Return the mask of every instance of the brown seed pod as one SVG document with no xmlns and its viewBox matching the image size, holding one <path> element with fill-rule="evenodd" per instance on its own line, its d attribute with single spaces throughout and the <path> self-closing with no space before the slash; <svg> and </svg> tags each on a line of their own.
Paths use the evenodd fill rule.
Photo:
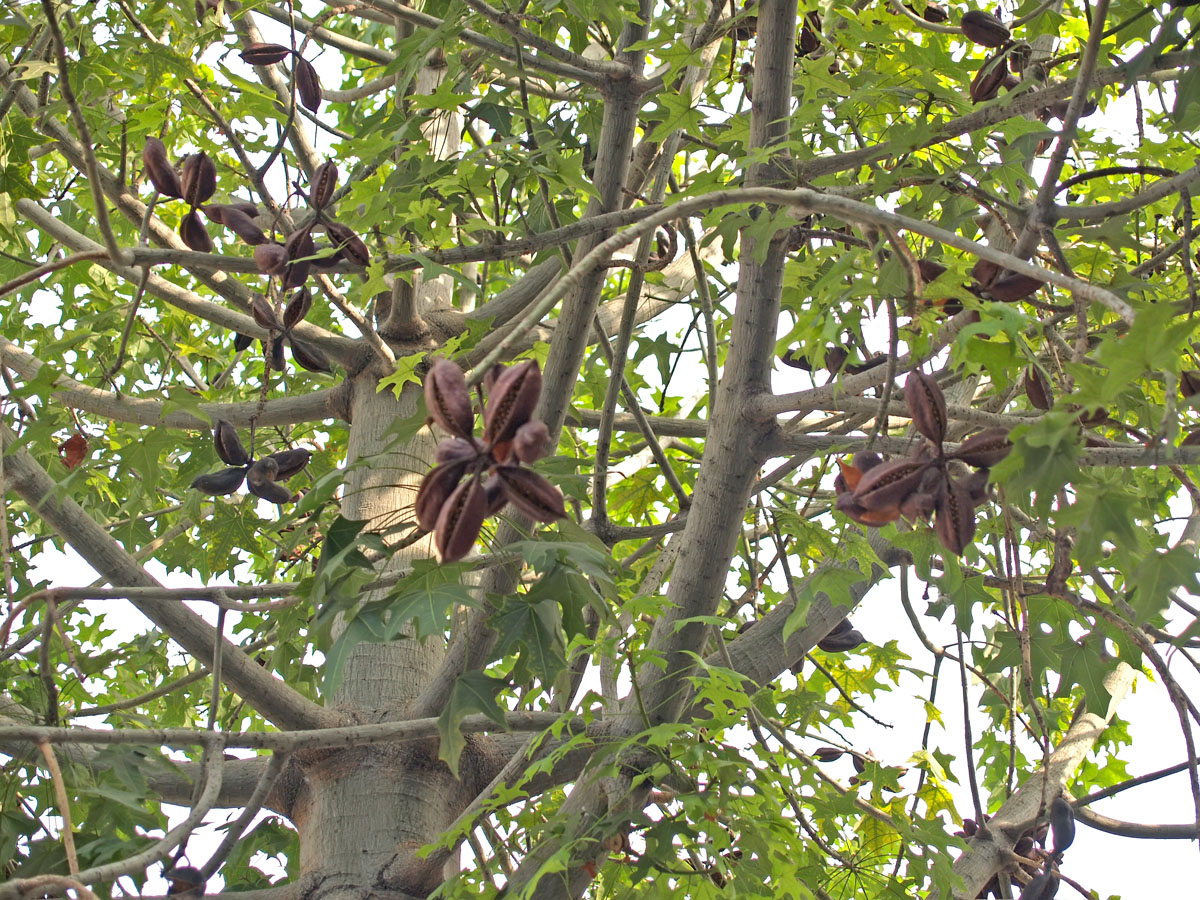
<svg viewBox="0 0 1200 900">
<path fill-rule="evenodd" d="M 518 429 L 528 421 L 534 410 L 541 392 L 542 380 L 539 366 L 534 359 L 513 366 L 505 371 L 497 380 L 489 396 L 484 417 L 484 441 L 496 448 L 512 439 Z"/>
<path fill-rule="evenodd" d="M 249 65 L 260 66 L 271 65 L 282 61 L 292 52 L 290 48 L 276 43 L 255 42 L 250 44 L 238 54 Z"/>
<path fill-rule="evenodd" d="M 228 206 L 223 204 L 208 204 L 199 208 L 199 209 L 210 221 L 220 225 L 224 225 L 224 213 Z"/>
<path fill-rule="evenodd" d="M 1183 370 L 1180 374 L 1179 383 L 1180 391 L 1182 398 L 1187 399 L 1200 395 L 1200 370 Z"/>
<path fill-rule="evenodd" d="M 299 447 L 275 452 L 268 456 L 277 463 L 278 470 L 275 476 L 275 481 L 285 481 L 302 471 L 311 460 L 312 452 L 306 448 Z"/>
<path fill-rule="evenodd" d="M 826 636 L 846 633 L 854 629 L 850 619 L 845 617 L 840 620 L 827 632 Z"/>
<path fill-rule="evenodd" d="M 532 420 L 527 422 L 517 430 L 512 443 L 514 455 L 523 463 L 531 463 L 547 455 L 550 449 L 548 446 L 550 438 L 548 429 L 545 423 L 539 420 Z"/>
<path fill-rule="evenodd" d="M 261 273 L 269 275 L 282 275 L 286 269 L 287 263 L 287 253 L 283 245 L 276 243 L 266 243 L 254 247 L 254 259 Z"/>
<path fill-rule="evenodd" d="M 289 502 L 292 498 L 292 492 L 282 485 L 275 481 L 279 471 L 279 466 L 276 460 L 269 456 L 258 460 L 250 467 L 246 474 L 246 481 L 247 489 L 255 495 L 270 502 L 278 504 Z"/>
<path fill-rule="evenodd" d="M 251 302 L 251 312 L 255 322 L 261 327 L 272 331 L 281 332 L 283 328 L 269 302 L 263 296 L 255 296 Z"/>
<path fill-rule="evenodd" d="M 329 203 L 336 187 L 338 175 L 338 167 L 334 161 L 330 160 L 321 164 L 314 173 L 311 184 L 309 199 L 310 206 L 317 211 L 323 210 Z"/>
<path fill-rule="evenodd" d="M 327 374 L 332 373 L 332 365 L 327 355 L 317 346 L 289 334 L 288 341 L 292 350 L 292 355 L 297 364 L 308 371 Z"/>
<path fill-rule="evenodd" d="M 528 469 L 517 466 L 499 466 L 493 471 L 501 480 L 508 500 L 524 513 L 534 520 L 549 524 L 567 516 L 561 492 L 540 475 Z"/>
<path fill-rule="evenodd" d="M 240 201 L 234 200 L 224 206 L 240 211 L 251 219 L 256 219 L 260 214 L 258 207 L 254 203 L 247 201 Z"/>
<path fill-rule="evenodd" d="M 1002 59 L 1003 50 L 987 60 L 975 75 L 970 86 L 970 95 L 973 102 L 978 103 L 984 102 L 995 98 L 1005 80 L 1007 72 Z"/>
<path fill-rule="evenodd" d="M 314 249 L 314 255 L 310 262 L 313 267 L 320 270 L 328 270 L 333 268 L 342 258 L 341 252 L 330 245 L 322 243 L 316 243 Z"/>
<path fill-rule="evenodd" d="M 915 12 L 926 21 L 937 24 L 949 20 L 949 13 L 943 8 L 933 3 L 926 3 L 919 13 L 912 4 L 906 4 L 910 10 Z"/>
<path fill-rule="evenodd" d="M 1020 75 L 1028 65 L 1032 57 L 1032 47 L 1026 42 L 1022 41 L 1016 43 L 1010 48 L 1008 60 L 1013 75 Z"/>
<path fill-rule="evenodd" d="M 245 478 L 247 470 L 245 466 L 225 468 L 218 472 L 199 476 L 193 480 L 190 487 L 205 494 L 217 496 L 231 494 L 239 488 Z"/>
<path fill-rule="evenodd" d="M 1008 429 L 1003 427 L 994 427 L 982 430 L 963 441 L 952 453 L 948 454 L 949 458 L 961 460 L 969 465 L 986 468 L 996 465 L 1008 455 L 1012 448 L 1011 443 L 1008 438 Z"/>
<path fill-rule="evenodd" d="M 289 261 L 285 274 L 283 285 L 285 290 L 301 287 L 307 279 L 311 266 L 308 258 L 315 254 L 315 246 L 309 229 L 300 229 L 289 236 L 285 244 Z"/>
<path fill-rule="evenodd" d="M 943 393 L 933 377 L 915 370 L 907 377 L 904 390 L 905 401 L 911 415 L 914 427 L 924 436 L 935 444 L 940 444 L 944 438 L 948 418 L 947 409 Z"/>
<path fill-rule="evenodd" d="M 434 531 L 435 545 L 442 562 L 454 562 L 468 555 L 473 547 L 478 536 L 486 513 L 486 494 L 479 477 L 471 477 L 456 488 L 442 507 Z"/>
<path fill-rule="evenodd" d="M 824 746 L 814 751 L 813 756 L 817 760 L 824 763 L 829 763 L 835 761 L 844 755 L 845 751 L 837 748 Z"/>
<path fill-rule="evenodd" d="M 283 314 L 283 328 L 289 331 L 297 324 L 305 318 L 312 306 L 312 295 L 306 288 L 301 288 L 296 291 L 291 299 L 285 307 Z"/>
<path fill-rule="evenodd" d="M 1196 446 L 1200 445 L 1200 427 L 1189 431 L 1181 442 L 1180 446 Z"/>
<path fill-rule="evenodd" d="M 1021 893 L 1018 900 L 1053 900 L 1057 892 L 1060 880 L 1049 868 L 1032 877 Z"/>
<path fill-rule="evenodd" d="M 240 333 L 235 333 L 233 346 L 236 352 L 241 352 L 249 348 L 255 339 L 251 336 Z"/>
<path fill-rule="evenodd" d="M 294 73 L 295 77 L 296 89 L 302 105 L 312 112 L 317 112 L 321 104 L 323 95 L 322 90 L 317 73 L 312 64 L 302 57 L 296 56 Z"/>
<path fill-rule="evenodd" d="M 271 369 L 282 373 L 286 371 L 286 360 L 284 350 L 284 341 L 280 336 L 263 342 L 264 356 L 267 363 Z"/>
<path fill-rule="evenodd" d="M 978 289 L 986 288 L 994 282 L 1002 270 L 997 264 L 984 259 L 978 259 L 970 272 L 976 283 L 974 287 Z"/>
<path fill-rule="evenodd" d="M 364 267 L 369 264 L 370 258 L 367 246 L 352 229 L 340 223 L 329 221 L 326 225 L 326 232 L 330 238 L 336 245 L 341 256 L 356 265 Z"/>
<path fill-rule="evenodd" d="M 425 531 L 434 531 L 442 508 L 465 474 L 469 460 L 459 460 L 437 466 L 429 471 L 422 480 L 414 504 L 414 513 L 418 526 Z"/>
<path fill-rule="evenodd" d="M 213 243 L 203 223 L 195 210 L 190 210 L 181 221 L 179 231 L 180 236 L 184 243 L 192 250 L 198 252 L 209 253 L 213 251 Z"/>
<path fill-rule="evenodd" d="M 846 652 L 855 648 L 866 642 L 865 637 L 855 628 L 840 634 L 830 634 L 818 642 L 817 647 L 826 652 Z"/>
<path fill-rule="evenodd" d="M 816 11 L 805 14 L 803 24 L 796 44 L 797 54 L 806 56 L 820 49 L 821 45 L 821 34 L 822 26 L 820 14 Z"/>
<path fill-rule="evenodd" d="M 943 546 L 955 555 L 961 555 L 973 538 L 976 528 L 974 505 L 971 501 L 966 487 L 955 479 L 948 479 L 944 489 L 938 496 L 936 505 L 934 529 Z"/>
<path fill-rule="evenodd" d="M 146 174 L 160 195 L 175 198 L 183 198 L 183 188 L 178 174 L 168 160 L 164 144 L 157 137 L 147 136 L 142 156 Z"/>
<path fill-rule="evenodd" d="M 231 230 L 247 244 L 253 246 L 263 245 L 267 243 L 268 239 L 266 235 L 253 219 L 240 210 L 231 206 L 226 206 L 222 212 L 222 224 Z"/>
<path fill-rule="evenodd" d="M 908 494 L 917 489 L 930 462 L 903 457 L 884 462 L 863 475 L 851 496 L 855 502 L 868 511 L 889 509 L 895 509 L 897 519 L 899 515 L 898 506 Z"/>
<path fill-rule="evenodd" d="M 962 15 L 960 23 L 964 36 L 976 44 L 990 48 L 1000 47 L 1011 39 L 1011 34 L 1008 28 L 995 16 L 990 13 L 979 10 L 970 10 Z"/>
<path fill-rule="evenodd" d="M 1053 404 L 1053 394 L 1048 381 L 1037 366 L 1031 366 L 1026 369 L 1024 379 L 1025 393 L 1033 407 L 1042 410 L 1049 410 Z"/>
<path fill-rule="evenodd" d="M 251 457 L 240 440 L 233 425 L 226 420 L 218 419 L 214 428 L 213 436 L 216 451 L 221 460 L 231 466 L 247 466 L 251 461 Z"/>
<path fill-rule="evenodd" d="M 923 281 L 927 282 L 931 282 L 935 280 L 947 270 L 946 266 L 931 259 L 925 258 L 917 260 L 917 267 Z"/>
<path fill-rule="evenodd" d="M 475 438 L 449 437 L 440 441 L 435 450 L 435 462 L 440 465 L 458 462 L 468 462 L 478 458 L 485 452 L 483 447 Z"/>
<path fill-rule="evenodd" d="M 498 514 L 508 503 L 508 498 L 503 483 L 498 476 L 492 474 L 484 483 L 486 510 L 486 516 Z"/>
<path fill-rule="evenodd" d="M 1057 797 L 1051 804 L 1049 811 L 1049 823 L 1053 833 L 1053 843 L 1055 856 L 1061 859 L 1061 853 L 1073 843 L 1075 836 L 1075 822 L 1072 808 L 1068 802 L 1061 797 Z"/>
<path fill-rule="evenodd" d="M 286 268 L 281 286 L 283 290 L 292 290 L 303 286 L 306 282 L 312 267 L 311 261 L 305 260 L 289 263 Z"/>
<path fill-rule="evenodd" d="M 471 439 L 474 426 L 474 414 L 464 374 L 458 366 L 444 358 L 433 362 L 424 380 L 424 389 L 426 404 L 429 414 L 440 427 L 453 435 L 466 439 Z"/>
<path fill-rule="evenodd" d="M 183 160 L 181 171 L 181 182 L 184 199 L 193 207 L 197 207 L 207 202 L 215 194 L 216 180 L 216 170 L 215 165 L 206 153 L 202 152 L 190 155 Z"/>
<path fill-rule="evenodd" d="M 1042 281 L 1027 275 L 1005 271 L 986 289 L 986 295 L 992 299 L 1001 302 L 1015 302 L 1023 300 L 1037 292 L 1043 285 Z"/>
</svg>

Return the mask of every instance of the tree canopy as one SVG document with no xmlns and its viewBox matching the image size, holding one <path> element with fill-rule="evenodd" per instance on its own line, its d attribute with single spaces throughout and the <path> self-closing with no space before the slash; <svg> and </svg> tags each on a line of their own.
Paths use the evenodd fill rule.
<svg viewBox="0 0 1200 900">
<path fill-rule="evenodd" d="M 231 0 L 4 0 L 0 28 L 0 470 L 4 596 L 0 602 L 0 897 L 127 895 L 165 869 L 176 894 L 237 893 L 245 900 L 460 897 L 1052 898 L 1071 889 L 1106 898 L 1104 873 L 1071 867 L 1076 821 L 1135 839 L 1200 838 L 1200 774 L 1195 743 L 1200 524 L 1200 355 L 1193 191 L 1200 106 L 1197 5 L 1027 0 L 995 11 L 901 2 L 571 2 Z M 1169 740 L 1191 795 L 1195 822 L 1116 822 L 1090 804 L 1143 783 L 1122 761 L 1129 748 L 1164 738 L 1128 729 L 1117 710 L 1140 672 L 1177 712 Z M 926 720 L 878 757 L 856 737 L 916 677 Z M 99 576 L 92 586 L 38 576 L 36 553 L 69 545 Z M 855 612 L 883 596 L 911 633 L 889 633 Z M 287 877 L 267 877 L 260 855 L 278 857 Z M 958 706 L 965 735 L 938 726 Z"/>
</svg>

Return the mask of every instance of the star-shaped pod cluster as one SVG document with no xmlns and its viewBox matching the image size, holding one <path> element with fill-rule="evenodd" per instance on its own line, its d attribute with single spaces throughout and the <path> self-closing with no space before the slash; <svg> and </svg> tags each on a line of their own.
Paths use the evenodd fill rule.
<svg viewBox="0 0 1200 900">
<path fill-rule="evenodd" d="M 452 436 L 440 441 L 436 453 L 437 465 L 422 480 L 415 502 L 416 521 L 421 528 L 434 533 L 436 550 L 445 563 L 464 558 L 474 545 L 486 516 L 499 512 L 509 502 L 535 521 L 550 523 L 566 516 L 562 493 L 541 476 L 522 466 L 546 455 L 549 435 L 546 424 L 531 417 L 541 393 L 542 379 L 538 364 L 531 360 L 506 368 L 497 366 L 486 375 L 479 397 L 484 425 L 481 439 L 474 437 L 475 413 L 465 376 L 456 364 L 445 360 L 434 361 L 424 381 L 425 401 L 433 421 Z"/>
<path fill-rule="evenodd" d="M 191 487 L 205 494 L 226 495 L 235 492 L 244 481 L 252 494 L 276 504 L 288 503 L 294 498 L 295 494 L 281 483 L 302 471 L 311 459 L 311 451 L 304 448 L 294 448 L 276 452 L 255 460 L 241 442 L 233 425 L 225 420 L 217 420 L 213 435 L 217 455 L 230 467 L 217 472 L 199 476 L 193 480 Z"/>
<path fill-rule="evenodd" d="M 836 508 L 861 525 L 879 526 L 903 517 L 911 522 L 934 515 L 934 529 L 941 543 L 950 552 L 960 555 L 973 538 L 976 528 L 975 509 L 987 500 L 988 469 L 1003 459 L 1011 450 L 1007 428 L 988 428 L 963 441 L 954 452 L 947 454 L 943 446 L 947 424 L 947 411 L 944 397 L 934 377 L 913 371 L 906 380 L 904 394 L 914 427 L 926 438 L 910 455 L 885 461 L 873 453 L 857 453 L 852 464 L 840 463 L 842 471 L 835 480 Z M 956 460 L 978 470 L 965 477 L 955 477 L 947 464 Z"/>
</svg>

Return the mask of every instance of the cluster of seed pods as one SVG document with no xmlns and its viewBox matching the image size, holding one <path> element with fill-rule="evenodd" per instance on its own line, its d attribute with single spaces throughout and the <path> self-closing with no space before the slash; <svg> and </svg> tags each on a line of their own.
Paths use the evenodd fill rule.
<svg viewBox="0 0 1200 900">
<path fill-rule="evenodd" d="M 481 439 L 474 437 L 475 411 L 464 374 L 458 366 L 444 359 L 433 362 L 424 380 L 425 399 L 432 421 L 452 436 L 440 441 L 436 453 L 437 466 L 424 477 L 415 500 L 415 517 L 420 528 L 433 532 L 436 550 L 444 563 L 465 558 L 476 542 L 485 518 L 500 511 L 508 502 L 537 522 L 550 523 L 567 516 L 561 492 L 538 474 L 522 466 L 546 455 L 550 436 L 544 422 L 531 418 L 541 393 L 542 377 L 536 361 L 526 361 L 507 368 L 497 365 L 486 376 L 479 394 L 484 426 Z"/>
<path fill-rule="evenodd" d="M 305 448 L 294 448 L 273 453 L 255 460 L 241 442 L 233 425 L 225 420 L 217 420 L 213 434 L 215 448 L 218 455 L 229 467 L 217 472 L 199 476 L 193 480 L 191 487 L 203 493 L 213 495 L 227 495 L 237 491 L 244 481 L 252 494 L 276 504 L 287 503 L 294 499 L 294 493 L 281 483 L 302 471 L 311 459 L 311 451 Z"/>
<path fill-rule="evenodd" d="M 885 461 L 873 453 L 857 453 L 852 464 L 840 463 L 841 472 L 835 480 L 836 508 L 861 525 L 879 526 L 903 518 L 912 522 L 934 516 L 934 530 L 945 549 L 960 556 L 973 538 L 976 528 L 975 509 L 987 500 L 988 468 L 1001 461 L 1011 450 L 1007 428 L 988 428 L 968 438 L 948 455 L 943 446 L 948 420 L 944 396 L 934 377 L 913 371 L 906 380 L 904 395 L 914 427 L 926 438 L 910 455 Z M 954 476 L 948 464 L 955 460 L 978 470 L 965 477 Z"/>
</svg>

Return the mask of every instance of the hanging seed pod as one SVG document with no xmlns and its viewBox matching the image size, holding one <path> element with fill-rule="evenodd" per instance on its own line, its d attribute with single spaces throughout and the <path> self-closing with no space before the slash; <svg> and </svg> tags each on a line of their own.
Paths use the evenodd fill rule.
<svg viewBox="0 0 1200 900">
<path fill-rule="evenodd" d="M 856 628 L 839 634 L 830 634 L 818 642 L 817 647 L 826 652 L 846 652 L 854 649 L 866 642 L 865 638 Z"/>
<path fill-rule="evenodd" d="M 231 466 L 247 466 L 251 461 L 251 457 L 240 440 L 233 425 L 226 420 L 218 419 L 213 432 L 215 449 L 221 460 Z"/>
<path fill-rule="evenodd" d="M 183 191 L 183 198 L 193 207 L 197 207 L 207 202 L 215 194 L 216 180 L 216 170 L 215 165 L 206 153 L 202 152 L 190 155 L 182 162 L 181 183 Z"/>
<path fill-rule="evenodd" d="M 821 32 L 822 26 L 820 14 L 816 11 L 805 14 L 802 27 L 796 44 L 797 54 L 807 56 L 821 48 Z"/>
<path fill-rule="evenodd" d="M 458 437 L 473 441 L 474 414 L 464 374 L 456 364 L 444 359 L 438 359 L 433 362 L 424 380 L 424 391 L 427 410 L 434 421 L 444 430 Z"/>
<path fill-rule="evenodd" d="M 1046 870 L 1033 877 L 1021 892 L 1018 900 L 1053 900 L 1059 885 L 1059 878 L 1050 871 Z"/>
<path fill-rule="evenodd" d="M 863 475 L 852 495 L 853 500 L 867 510 L 895 509 L 898 518 L 898 505 L 908 494 L 917 489 L 930 463 L 909 458 L 898 458 L 882 463 Z"/>
<path fill-rule="evenodd" d="M 285 307 L 283 314 L 283 329 L 289 331 L 306 317 L 312 306 L 312 295 L 305 287 L 296 291 L 291 299 Z"/>
<path fill-rule="evenodd" d="M 306 228 L 297 231 L 290 235 L 285 243 L 289 262 L 286 270 L 283 286 L 285 290 L 301 287 L 307 279 L 311 265 L 308 259 L 315 253 L 315 245 L 312 239 L 310 230 Z"/>
<path fill-rule="evenodd" d="M 1008 60 L 1013 75 L 1021 75 L 1024 70 L 1030 63 L 1032 56 L 1032 46 L 1026 42 L 1022 41 L 1016 43 L 1010 48 Z"/>
<path fill-rule="evenodd" d="M 484 488 L 486 508 L 486 517 L 498 514 L 508 504 L 508 497 L 505 491 L 503 482 L 493 473 L 484 483 Z"/>
<path fill-rule="evenodd" d="M 289 502 L 294 495 L 284 486 L 274 481 L 279 471 L 278 463 L 272 458 L 268 456 L 256 461 L 249 469 L 246 475 L 246 481 L 247 489 L 255 495 L 272 503 L 281 504 Z"/>
<path fill-rule="evenodd" d="M 292 350 L 293 359 L 304 369 L 313 372 L 328 374 L 332 372 L 332 366 L 328 357 L 318 346 L 289 335 L 288 340 Z"/>
<path fill-rule="evenodd" d="M 440 465 L 429 471 L 422 480 L 414 504 L 414 513 L 418 526 L 425 531 L 434 531 L 442 509 L 466 472 L 469 460 L 460 460 Z"/>
<path fill-rule="evenodd" d="M 310 259 L 289 263 L 286 268 L 281 286 L 285 291 L 302 287 L 306 282 L 312 268 Z"/>
<path fill-rule="evenodd" d="M 254 203 L 247 201 L 238 201 L 236 200 L 224 205 L 228 208 L 234 209 L 242 213 L 252 219 L 256 219 L 260 214 L 258 207 Z"/>
<path fill-rule="evenodd" d="M 990 13 L 979 10 L 970 10 L 962 15 L 960 23 L 964 36 L 976 44 L 990 48 L 998 48 L 1011 39 L 1011 34 L 1008 28 L 995 16 Z"/>
<path fill-rule="evenodd" d="M 845 754 L 846 751 L 833 747 L 823 746 L 814 751 L 813 757 L 823 763 L 829 763 L 835 761 Z"/>
<path fill-rule="evenodd" d="M 255 221 L 238 209 L 230 206 L 223 209 L 222 216 L 222 224 L 233 232 L 247 244 L 252 246 L 265 245 L 269 239 Z"/>
<path fill-rule="evenodd" d="M 987 288 L 986 293 L 991 299 L 1001 302 L 1015 302 L 1023 300 L 1037 292 L 1043 285 L 1042 281 L 1027 275 L 1017 273 L 1005 272 Z"/>
<path fill-rule="evenodd" d="M 852 493 L 847 492 L 840 495 L 836 498 L 834 508 L 845 515 L 852 521 L 865 526 L 878 527 L 898 520 L 901 516 L 899 505 L 894 504 L 869 510 L 856 501 Z"/>
<path fill-rule="evenodd" d="M 323 94 L 317 73 L 312 64 L 302 57 L 297 56 L 295 62 L 295 68 L 294 72 L 297 92 L 303 106 L 312 112 L 316 113 L 321 105 Z"/>
<path fill-rule="evenodd" d="M 499 466 L 493 471 L 501 480 L 508 500 L 525 514 L 534 520 L 549 524 L 567 516 L 561 492 L 544 478 L 531 470 L 517 466 Z"/>
<path fill-rule="evenodd" d="M 309 200 L 309 204 L 315 211 L 319 212 L 325 208 L 331 200 L 337 183 L 338 173 L 338 167 L 334 161 L 330 160 L 321 164 L 315 171 L 312 179 Z"/>
<path fill-rule="evenodd" d="M 923 10 L 919 11 L 911 4 L 906 4 L 908 8 L 914 12 L 926 21 L 937 24 L 949 20 L 949 15 L 945 9 L 933 3 L 925 3 Z"/>
<path fill-rule="evenodd" d="M 917 260 L 917 267 L 923 281 L 928 283 L 935 280 L 947 270 L 946 266 L 931 259 L 925 258 Z"/>
<path fill-rule="evenodd" d="M 982 430 L 963 441 L 948 457 L 960 460 L 972 466 L 988 468 L 997 464 L 1006 457 L 1013 447 L 1008 438 L 1008 429 L 1003 427 L 993 427 Z"/>
<path fill-rule="evenodd" d="M 269 275 L 282 275 L 286 269 L 287 263 L 287 251 L 283 246 L 277 243 L 263 243 L 254 248 L 254 259 L 261 273 Z"/>
<path fill-rule="evenodd" d="M 915 370 L 907 377 L 904 390 L 905 401 L 911 415 L 914 427 L 924 436 L 934 443 L 940 445 L 944 438 L 948 418 L 947 409 L 943 393 L 933 377 Z"/>
<path fill-rule="evenodd" d="M 976 290 L 987 288 L 994 282 L 1000 273 L 1000 268 L 996 263 L 983 259 L 979 259 L 972 268 L 971 275 L 975 281 L 975 286 Z"/>
<path fill-rule="evenodd" d="M 224 213 L 227 208 L 225 204 L 208 204 L 199 208 L 199 209 L 210 221 L 220 225 L 224 225 Z"/>
<path fill-rule="evenodd" d="M 282 326 L 268 301 L 260 295 L 256 295 L 251 302 L 251 314 L 257 324 L 267 330 L 279 332 L 283 330 Z"/>
<path fill-rule="evenodd" d="M 1183 399 L 1189 399 L 1200 395 L 1200 370 L 1184 370 L 1180 372 L 1179 382 L 1180 392 Z"/>
<path fill-rule="evenodd" d="M 989 471 L 985 468 L 980 468 L 962 481 L 971 502 L 977 507 L 987 501 L 989 497 Z"/>
<path fill-rule="evenodd" d="M 255 339 L 251 336 L 240 333 L 235 333 L 233 346 L 236 352 L 241 352 L 249 348 Z"/>
<path fill-rule="evenodd" d="M 536 406 L 542 387 L 540 368 L 535 360 L 529 360 L 511 367 L 500 376 L 489 395 L 484 417 L 484 441 L 494 446 L 502 444 L 512 439 L 518 428 L 529 420 Z"/>
<path fill-rule="evenodd" d="M 191 488 L 205 494 L 217 496 L 231 494 L 239 488 L 246 476 L 246 466 L 225 469 L 215 473 L 198 476 L 191 484 Z"/>
<path fill-rule="evenodd" d="M 368 265 L 370 260 L 368 248 L 358 235 L 350 228 L 340 223 L 329 221 L 326 225 L 326 233 L 336 245 L 341 256 L 353 264 L 364 267 Z"/>
<path fill-rule="evenodd" d="M 956 555 L 961 555 L 972 540 L 976 529 L 976 523 L 973 504 L 964 485 L 953 479 L 949 479 L 936 501 L 934 530 L 944 547 Z"/>
<path fill-rule="evenodd" d="M 1026 395 L 1033 407 L 1042 410 L 1049 410 L 1053 404 L 1053 393 L 1047 380 L 1038 367 L 1030 365 L 1025 372 L 1024 383 Z"/>
<path fill-rule="evenodd" d="M 514 453 L 521 462 L 529 464 L 548 455 L 550 438 L 548 428 L 545 423 L 539 420 L 532 420 L 518 428 L 512 443 Z"/>
<path fill-rule="evenodd" d="M 1007 74 L 1005 66 L 1002 60 L 1003 50 L 987 60 L 975 75 L 970 86 L 970 95 L 973 102 L 980 103 L 993 99 L 997 96 Z"/>
<path fill-rule="evenodd" d="M 178 174 L 168 160 L 164 144 L 157 137 L 147 136 L 142 156 L 146 174 L 160 195 L 175 198 L 183 198 L 183 188 Z"/>
<path fill-rule="evenodd" d="M 828 631 L 826 636 L 830 635 L 841 634 L 851 631 L 853 628 L 851 621 L 848 617 L 845 617 L 839 621 Z"/>
<path fill-rule="evenodd" d="M 191 210 L 182 218 L 179 230 L 180 237 L 191 250 L 204 253 L 210 253 L 214 250 L 212 241 L 196 210 Z"/>
<path fill-rule="evenodd" d="M 302 471 L 311 460 L 312 454 L 307 448 L 292 448 L 271 453 L 268 457 L 276 462 L 278 469 L 275 476 L 275 481 L 285 481 Z"/>
<path fill-rule="evenodd" d="M 487 508 L 485 491 L 479 478 L 473 477 L 458 486 L 443 505 L 434 530 L 435 545 L 442 562 L 454 562 L 468 555 L 477 540 Z"/>
<path fill-rule="evenodd" d="M 1053 835 L 1053 843 L 1055 856 L 1061 859 L 1061 854 L 1073 843 L 1075 836 L 1075 822 L 1072 807 L 1064 798 L 1058 797 L 1051 803 L 1049 811 L 1049 822 Z"/>
<path fill-rule="evenodd" d="M 255 42 L 250 44 L 238 54 L 243 61 L 254 66 L 262 66 L 271 65 L 282 61 L 292 52 L 290 48 L 276 43 Z"/>
</svg>

